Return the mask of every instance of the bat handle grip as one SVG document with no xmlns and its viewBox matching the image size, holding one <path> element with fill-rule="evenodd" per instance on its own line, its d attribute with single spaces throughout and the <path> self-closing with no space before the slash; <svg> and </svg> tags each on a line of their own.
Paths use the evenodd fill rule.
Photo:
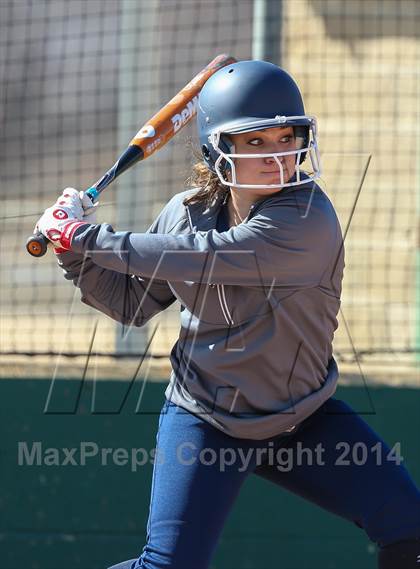
<svg viewBox="0 0 420 569">
<path fill-rule="evenodd" d="M 49 241 L 42 233 L 38 232 L 29 237 L 26 242 L 26 249 L 30 255 L 38 258 L 44 256 L 47 251 Z"/>
</svg>

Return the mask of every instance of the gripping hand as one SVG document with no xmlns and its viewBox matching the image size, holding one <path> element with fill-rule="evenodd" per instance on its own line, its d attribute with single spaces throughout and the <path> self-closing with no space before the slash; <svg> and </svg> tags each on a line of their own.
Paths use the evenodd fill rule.
<svg viewBox="0 0 420 569">
<path fill-rule="evenodd" d="M 88 195 L 73 188 L 66 188 L 53 206 L 47 208 L 35 226 L 34 233 L 41 232 L 54 246 L 55 252 L 60 253 L 71 249 L 71 240 L 76 229 L 82 225 L 87 224 L 96 223 L 96 216 L 97 204 L 93 204 Z"/>
</svg>

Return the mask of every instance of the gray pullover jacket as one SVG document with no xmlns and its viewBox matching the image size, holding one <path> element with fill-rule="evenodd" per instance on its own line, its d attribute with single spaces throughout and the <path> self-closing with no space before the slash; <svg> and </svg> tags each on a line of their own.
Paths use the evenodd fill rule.
<svg viewBox="0 0 420 569">
<path fill-rule="evenodd" d="M 344 260 L 342 237 L 338 220 L 331 202 L 318 186 L 308 182 L 305 186 L 286 188 L 255 203 L 244 222 L 221 233 L 215 229 L 223 198 L 218 198 L 209 209 L 202 204 L 183 206 L 183 199 L 197 190 L 186 190 L 172 198 L 146 233 L 116 232 L 107 224 L 81 226 L 76 230 L 71 251 L 58 255 L 66 277 L 81 289 L 82 301 L 122 323 L 141 326 L 177 299 L 181 304 L 181 326 L 179 338 L 171 352 L 172 373 L 165 395 L 170 400 L 207 421 L 231 436 L 252 439 L 265 439 L 292 429 L 316 410 L 334 393 L 338 377 L 337 365 L 332 355 L 332 340 L 337 324 Z"/>
</svg>

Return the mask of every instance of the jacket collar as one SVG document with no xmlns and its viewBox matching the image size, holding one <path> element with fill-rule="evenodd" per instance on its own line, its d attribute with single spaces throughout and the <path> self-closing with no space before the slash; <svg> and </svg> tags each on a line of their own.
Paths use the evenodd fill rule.
<svg viewBox="0 0 420 569">
<path fill-rule="evenodd" d="M 185 206 L 190 226 L 193 231 L 208 231 L 216 227 L 217 216 L 221 207 L 227 200 L 229 194 L 223 194 L 217 196 L 212 205 L 208 207 L 201 203 L 190 204 Z M 284 188 L 269 196 L 265 196 L 258 200 L 254 203 L 247 218 L 245 219 L 250 219 L 262 205 L 269 201 L 276 200 L 288 193 L 304 189 L 313 189 L 316 183 L 310 180 L 307 184 L 303 184 L 299 186 L 293 186 Z"/>
<path fill-rule="evenodd" d="M 207 231 L 215 228 L 218 214 L 221 206 L 224 201 L 225 196 L 223 194 L 216 197 L 216 198 L 210 207 L 206 207 L 203 203 L 198 203 L 186 205 L 186 208 L 190 227 L 194 232 L 199 231 Z"/>
</svg>

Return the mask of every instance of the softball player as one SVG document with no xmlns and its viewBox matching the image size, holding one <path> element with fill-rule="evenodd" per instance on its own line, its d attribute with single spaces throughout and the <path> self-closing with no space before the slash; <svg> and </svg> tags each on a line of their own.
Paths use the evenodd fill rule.
<svg viewBox="0 0 420 569">
<path fill-rule="evenodd" d="M 222 68 L 207 81 L 198 100 L 198 133 L 204 160 L 194 168 L 192 179 L 196 186 L 173 197 L 146 233 L 116 232 L 108 223 L 96 224 L 94 207 L 83 194 L 69 188 L 41 218 L 36 227 L 53 242 L 66 277 L 81 289 L 82 301 L 123 323 L 140 326 L 177 299 L 181 304 L 181 330 L 170 357 L 173 368 L 159 422 L 146 542 L 140 557 L 115 566 L 123 569 L 208 569 L 226 519 L 247 476 L 256 474 L 358 525 L 379 548 L 378 566 L 382 569 L 412 569 L 420 567 L 420 493 L 396 455 L 347 404 L 333 397 L 339 373 L 332 352 L 333 335 L 337 325 L 344 261 L 342 234 L 333 206 L 316 182 L 320 172 L 316 118 L 306 115 L 298 86 L 284 70 L 264 61 L 244 61 Z M 302 164 L 310 164 L 310 173 L 304 171 Z"/>
</svg>

